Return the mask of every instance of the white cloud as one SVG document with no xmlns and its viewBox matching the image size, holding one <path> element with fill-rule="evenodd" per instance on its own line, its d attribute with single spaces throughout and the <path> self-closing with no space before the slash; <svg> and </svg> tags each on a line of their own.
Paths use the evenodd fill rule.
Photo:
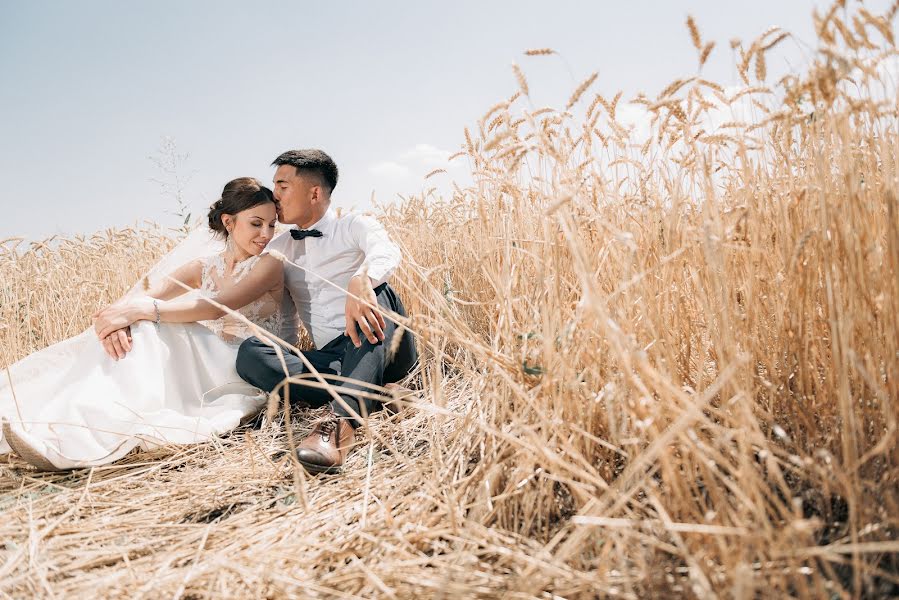
<svg viewBox="0 0 899 600">
<path fill-rule="evenodd" d="M 373 165 L 368 168 L 369 173 L 376 176 L 394 180 L 407 178 L 411 173 L 409 167 L 394 161 L 382 161 Z"/>
<path fill-rule="evenodd" d="M 448 170 L 464 165 L 464 161 L 457 159 L 451 162 L 447 161 L 452 153 L 429 144 L 422 143 L 398 154 L 394 160 L 388 160 L 377 162 L 368 168 L 369 173 L 375 176 L 396 181 L 404 180 L 416 177 L 422 177 L 430 171 L 440 168 Z"/>
<path fill-rule="evenodd" d="M 453 181 L 464 187 L 470 185 L 471 179 L 466 160 L 461 156 L 451 161 L 447 160 L 454 153 L 426 143 L 421 143 L 369 166 L 367 170 L 373 180 L 368 184 L 377 194 L 377 203 L 392 202 L 400 195 L 407 197 L 432 189 L 438 196 L 450 196 L 453 192 Z M 431 178 L 425 179 L 426 174 L 441 168 L 447 173 L 438 174 Z"/>
<path fill-rule="evenodd" d="M 449 151 L 442 150 L 428 144 L 417 144 L 415 147 L 402 153 L 399 158 L 404 162 L 431 168 L 441 167 L 446 169 L 448 160 L 451 155 Z"/>
</svg>

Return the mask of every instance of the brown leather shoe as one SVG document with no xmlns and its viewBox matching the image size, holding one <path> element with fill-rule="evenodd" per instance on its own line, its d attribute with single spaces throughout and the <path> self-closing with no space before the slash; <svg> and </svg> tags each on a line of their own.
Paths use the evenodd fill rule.
<svg viewBox="0 0 899 600">
<path fill-rule="evenodd" d="M 309 473 L 339 473 L 355 437 L 355 431 L 348 420 L 339 418 L 332 414 L 327 418 L 317 423 L 310 434 L 298 445 L 296 452 L 297 459 Z"/>
</svg>

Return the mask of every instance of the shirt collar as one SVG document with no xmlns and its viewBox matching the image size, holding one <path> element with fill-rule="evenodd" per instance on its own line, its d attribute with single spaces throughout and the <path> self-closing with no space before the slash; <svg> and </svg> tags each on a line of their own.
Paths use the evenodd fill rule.
<svg viewBox="0 0 899 600">
<path fill-rule="evenodd" d="M 314 229 L 322 230 L 322 228 L 328 225 L 336 219 L 336 215 L 332 209 L 328 208 L 324 215 L 319 220 L 309 227 L 307 229 L 311 230 Z M 299 226 L 295 226 L 295 228 L 299 229 Z"/>
</svg>

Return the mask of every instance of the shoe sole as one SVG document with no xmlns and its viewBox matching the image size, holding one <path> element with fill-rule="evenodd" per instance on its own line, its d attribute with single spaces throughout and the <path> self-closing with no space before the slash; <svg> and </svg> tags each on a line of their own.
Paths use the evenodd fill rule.
<svg viewBox="0 0 899 600">
<path fill-rule="evenodd" d="M 54 465 L 35 449 L 16 434 L 12 429 L 8 421 L 4 420 L 2 426 L 3 437 L 12 450 L 24 461 L 42 471 L 59 471 L 63 470 Z"/>
<path fill-rule="evenodd" d="M 342 471 L 342 467 L 334 466 L 325 466 L 304 462 L 298 458 L 297 461 L 309 472 L 313 474 L 338 474 Z"/>
</svg>

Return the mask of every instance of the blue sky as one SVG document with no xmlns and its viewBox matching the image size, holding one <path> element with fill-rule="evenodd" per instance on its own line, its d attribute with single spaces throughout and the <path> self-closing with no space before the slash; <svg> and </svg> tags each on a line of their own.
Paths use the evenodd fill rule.
<svg viewBox="0 0 899 600">
<path fill-rule="evenodd" d="M 195 212 L 205 211 L 228 179 L 248 175 L 271 181 L 270 161 L 284 149 L 319 146 L 333 155 L 342 172 L 334 197 L 336 205 L 367 207 L 373 190 L 379 202 L 424 188 L 423 176 L 459 148 L 465 126 L 475 123 L 485 110 L 517 89 L 510 65 L 517 61 L 527 72 L 535 105 L 562 104 L 581 78 L 598 69 L 597 91 L 655 94 L 675 77 L 695 74 L 697 60 L 684 25 L 685 15 L 693 13 L 705 37 L 719 45 L 703 74 L 722 83 L 737 82 L 728 41 L 735 36 L 748 40 L 775 24 L 799 35 L 769 60 L 769 71 L 802 62 L 813 39 L 810 16 L 815 0 L 693 1 L 473 2 L 229 2 L 155 0 L 151 2 L 0 0 L 0 175 L 4 217 L 0 222 L 0 238 L 22 235 L 33 240 L 54 234 L 85 233 L 148 219 L 175 226 L 174 204 L 151 179 L 162 175 L 150 159 L 165 135 L 174 138 L 180 151 L 190 153 L 184 170 L 195 173 L 184 193 Z M 525 48 L 552 47 L 565 57 L 524 58 Z"/>
</svg>

